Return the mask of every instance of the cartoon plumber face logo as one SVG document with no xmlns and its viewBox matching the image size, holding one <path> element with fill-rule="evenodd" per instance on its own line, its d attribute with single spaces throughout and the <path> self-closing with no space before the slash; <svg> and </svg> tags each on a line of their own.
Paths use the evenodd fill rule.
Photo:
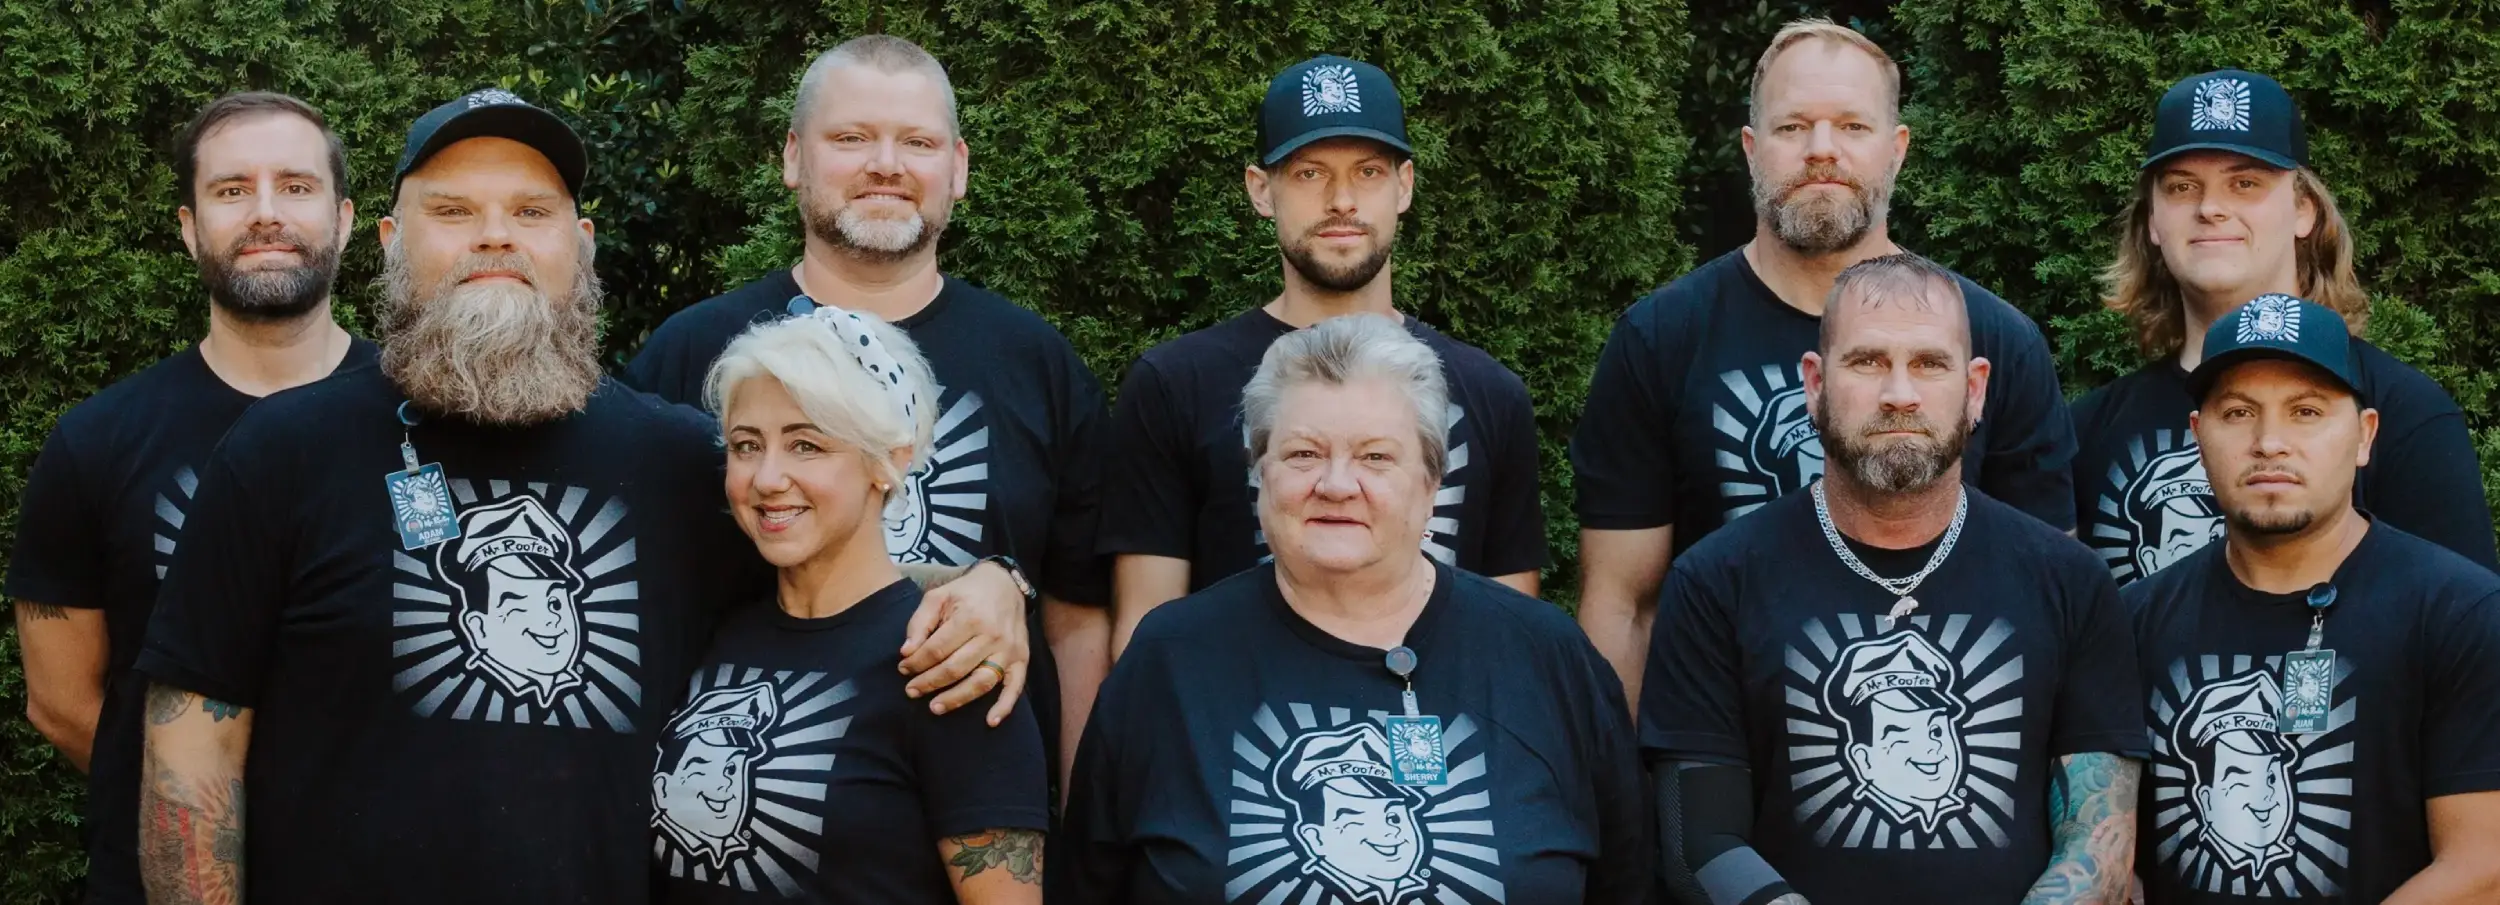
<svg viewBox="0 0 2500 905">
<path fill-rule="evenodd" d="M 2320 688 L 2333 703 L 2326 732 L 2285 736 L 2281 717 L 2289 694 L 2281 681 L 2282 657 L 2236 656 L 2182 657 L 2150 691 L 2154 757 L 2147 767 L 2145 800 L 2168 803 L 2154 812 L 2152 859 L 2189 887 L 2209 893 L 2286 898 L 2341 896 L 2355 807 L 2351 795 L 2357 755 L 2352 726 L 2357 700 L 2332 697 L 2351 668 L 2348 658 L 2337 663 Z"/>
<path fill-rule="evenodd" d="M 2133 552 L 2138 575 L 2148 575 L 2179 561 L 2222 536 L 2225 522 L 2216 503 L 2201 458 L 2201 449 L 2192 444 L 2153 458 L 2126 488 L 2126 513 L 2137 534 Z"/>
<path fill-rule="evenodd" d="M 2172 727 L 2172 749 L 2181 752 L 2191 771 L 2191 802 L 2204 823 L 2202 836 L 2207 848 L 2233 870 L 2251 876 L 2263 876 L 2271 865 L 2291 855 L 2286 843 L 2295 807 L 2290 777 L 2296 754 L 2279 731 L 2281 697 L 2275 679 L 2264 671 L 2253 671 L 2233 680 L 2207 685 L 2189 699 L 2180 719 Z"/>
<path fill-rule="evenodd" d="M 500 682 L 510 694 L 547 706 L 561 693 L 581 684 L 579 672 L 583 630 L 576 597 L 585 582 L 571 563 L 572 538 L 535 497 L 522 495 L 460 514 L 461 537 L 436 546 L 437 572 L 450 582 L 460 602 L 457 629 L 470 651 L 468 665 Z"/>
<path fill-rule="evenodd" d="M 748 819 L 753 799 L 753 767 L 769 753 L 766 739 L 779 715 L 780 706 L 770 682 L 761 682 L 705 692 L 689 702 L 664 730 L 658 769 L 652 779 L 656 825 L 696 859 L 708 860 L 715 869 L 725 866 L 729 857 L 748 849 Z"/>
<path fill-rule="evenodd" d="M 984 404 L 977 393 L 959 392 L 946 404 L 934 425 L 932 451 L 921 469 L 903 478 L 882 512 L 887 552 L 900 563 L 968 566 L 984 553 L 985 518 L 989 507 L 989 427 L 981 412 Z"/>
<path fill-rule="evenodd" d="M 1846 730 L 1841 759 L 1857 783 L 1854 794 L 1898 818 L 1915 821 L 1924 829 L 1933 830 L 1940 819 L 1963 808 L 1962 783 L 1965 756 L 1960 720 L 1966 708 L 1955 692 L 1955 668 L 1951 660 L 1921 633 L 1904 630 L 1854 643 L 1840 653 L 1824 683 L 1825 712 L 1839 717 Z"/>
<path fill-rule="evenodd" d="M 1768 364 L 1753 368 L 1738 368 L 1721 373 L 1718 378 L 1725 391 L 1711 412 L 1721 473 L 1718 483 L 1726 521 L 1732 521 L 1781 496 L 1803 490 L 1824 475 L 1825 451 L 1807 409 L 1804 389 L 1793 365 Z"/>
<path fill-rule="evenodd" d="M 1463 714 L 1450 720 L 1444 740 L 1451 768 L 1443 785 L 1408 787 L 1391 782 L 1393 746 L 1414 742 L 1385 734 L 1382 724 L 1388 714 L 1296 704 L 1260 707 L 1251 719 L 1254 729 L 1234 735 L 1229 837 L 1232 845 L 1226 899 L 1234 903 L 1293 902 L 1305 905 L 1496 905 L 1505 901 L 1485 775 L 1487 765 L 1474 721 Z"/>
<path fill-rule="evenodd" d="M 1307 870 L 1329 882 L 1348 898 L 1394 901 L 1403 889 L 1422 886 L 1419 870 L 1426 844 L 1417 823 L 1416 807 L 1423 799 L 1414 789 L 1391 783 L 1390 748 L 1380 727 L 1359 722 L 1334 730 L 1310 733 L 1297 738 L 1276 761 L 1271 787 L 1282 793 L 1292 813 L 1291 838 L 1305 860 Z"/>
</svg>

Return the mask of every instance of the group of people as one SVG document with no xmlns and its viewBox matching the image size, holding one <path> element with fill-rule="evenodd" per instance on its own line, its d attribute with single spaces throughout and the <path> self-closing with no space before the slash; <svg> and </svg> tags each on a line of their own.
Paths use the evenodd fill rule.
<svg viewBox="0 0 2500 905">
<path fill-rule="evenodd" d="M 1744 138 L 1759 219 L 1753 240 L 1633 305 L 1605 345 L 1571 448 L 1584 572 L 1577 622 L 1535 596 L 1547 560 L 1529 391 L 1496 359 L 1397 310 L 1391 254 L 1416 178 L 1398 90 L 1378 67 L 1330 55 L 1289 66 L 1268 85 L 1243 191 L 1276 232 L 1283 291 L 1270 303 L 1155 347 L 1129 367 L 1113 405 L 1065 339 L 1030 310 L 942 273 L 936 243 L 967 184 L 969 153 L 944 67 L 906 40 L 862 36 L 816 56 L 800 81 L 781 160 L 807 235 L 798 263 L 670 316 L 618 377 L 599 368 L 594 226 L 577 205 L 590 154 L 562 120 L 499 88 L 465 93 L 415 121 L 393 174 L 373 343 L 335 325 L 330 290 L 355 221 L 341 144 L 315 108 L 277 93 L 232 94 L 203 108 L 177 144 L 178 225 L 212 303 L 205 338 L 65 414 L 30 475 L 9 572 L 34 724 L 88 775 L 91 902 L 644 902 L 1792 905 L 1799 902 L 2489 902 L 2500 899 L 2500 580 L 2473 447 L 2456 404 L 2423 375 L 2355 337 L 2367 311 L 2345 222 L 2314 172 L 2292 98 L 2266 76 L 2229 69 L 2186 78 L 2164 96 L 2107 282 L 2153 363 L 2068 407 L 2039 328 L 2005 301 L 1889 240 L 1887 203 L 1909 144 L 1894 61 L 1857 31 L 1812 19 L 1783 28 L 1756 65 Z"/>
</svg>

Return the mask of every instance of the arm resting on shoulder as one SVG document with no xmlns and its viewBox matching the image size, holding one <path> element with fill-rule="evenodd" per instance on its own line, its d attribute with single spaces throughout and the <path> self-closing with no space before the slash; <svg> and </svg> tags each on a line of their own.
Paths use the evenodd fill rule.
<svg viewBox="0 0 2500 905">
<path fill-rule="evenodd" d="M 1576 617 L 1593 644 L 1617 672 L 1630 707 L 1637 715 L 1644 671 L 1660 594 L 1672 556 L 1673 526 L 1636 530 L 1581 530 L 1582 596 Z"/>
<path fill-rule="evenodd" d="M 2500 900 L 2500 790 L 2435 797 L 2427 800 L 2427 814 L 2432 863 L 2397 890 L 2384 905 L 2482 905 Z"/>
<path fill-rule="evenodd" d="M 1662 872 L 1670 898 L 1681 905 L 1804 905 L 1805 901 L 1749 844 L 1755 804 L 1750 770 L 1743 766 L 1690 760 L 1664 759 L 1652 763 L 1651 772 L 1657 803 Z"/>
<path fill-rule="evenodd" d="M 151 684 L 145 699 L 146 720 L 139 808 L 139 853 L 141 878 L 152 905 L 232 905 L 243 902 L 245 833 L 243 778 L 253 716 L 252 710 L 161 684 Z"/>
<path fill-rule="evenodd" d="M 964 905 L 1039 905 L 1043 901 L 1042 884 L 1043 832 L 1027 829 L 992 829 L 941 839 L 937 844 L 958 902 Z"/>
<path fill-rule="evenodd" d="M 21 600 L 13 606 L 27 693 L 27 714 L 31 723 L 81 773 L 87 772 L 102 708 L 109 657 L 109 637 L 104 612 Z"/>
<path fill-rule="evenodd" d="M 905 576 L 924 585 L 924 599 L 909 621 L 900 664 L 905 673 L 913 676 L 905 692 L 914 699 L 935 695 L 931 712 L 942 714 L 970 704 L 995 690 L 999 695 L 986 717 L 992 727 L 1005 721 L 1023 691 L 1031 652 L 1025 597 L 1008 571 L 997 563 L 983 562 L 949 576 L 943 569 L 910 569 Z M 980 666 L 985 661 L 996 662 L 1004 675 Z"/>
<path fill-rule="evenodd" d="M 2023 899 L 2024 905 L 2120 905 L 2127 900 L 2133 867 L 2138 788 L 2142 769 L 2141 762 L 2114 754 L 2094 752 L 2061 757 L 2059 772 L 2052 776 L 2051 790 L 2053 827 L 2052 863 Z"/>
<path fill-rule="evenodd" d="M 1187 594 L 1191 565 L 1188 560 L 1171 557 L 1137 554 L 1120 554 L 1114 559 L 1114 622 L 1111 654 L 1115 660 L 1124 650 L 1144 616 L 1154 608 Z"/>
</svg>

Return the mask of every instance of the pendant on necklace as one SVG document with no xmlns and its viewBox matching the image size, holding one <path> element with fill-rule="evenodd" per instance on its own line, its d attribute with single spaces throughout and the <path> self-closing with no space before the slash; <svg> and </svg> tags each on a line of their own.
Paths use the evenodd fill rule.
<svg viewBox="0 0 2500 905">
<path fill-rule="evenodd" d="M 1887 627 L 1910 615 L 1920 604 L 1914 597 L 1904 595 L 1894 604 L 1884 619 Z"/>
</svg>

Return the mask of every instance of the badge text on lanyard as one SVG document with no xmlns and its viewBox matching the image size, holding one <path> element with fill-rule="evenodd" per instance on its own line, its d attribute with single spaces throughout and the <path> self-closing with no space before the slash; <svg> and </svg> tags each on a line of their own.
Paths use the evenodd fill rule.
<svg viewBox="0 0 2500 905">
<path fill-rule="evenodd" d="M 413 551 L 459 537 L 461 533 L 454 504 L 440 463 L 420 464 L 409 433 L 421 420 L 404 400 L 396 412 L 403 427 L 403 440 L 400 451 L 405 470 L 386 475 L 386 484 L 392 507 L 394 524 L 405 550 Z"/>
<path fill-rule="evenodd" d="M 2308 592 L 2306 601 L 2314 616 L 2304 649 L 2285 654 L 2281 678 L 2283 705 L 2280 723 L 2284 735 L 2303 735 L 2327 732 L 2330 721 L 2335 651 L 2321 647 L 2324 620 L 2338 593 L 2333 584 L 2321 583 Z"/>
<path fill-rule="evenodd" d="M 1439 717 L 1421 714 L 1413 685 L 1413 674 L 1420 660 L 1411 648 L 1399 646 L 1389 651 L 1385 659 L 1386 668 L 1405 683 L 1402 695 L 1403 715 L 1386 717 L 1384 724 L 1391 748 L 1391 782 L 1405 786 L 1437 786 L 1447 782 L 1447 766 L 1442 724 Z"/>
</svg>

